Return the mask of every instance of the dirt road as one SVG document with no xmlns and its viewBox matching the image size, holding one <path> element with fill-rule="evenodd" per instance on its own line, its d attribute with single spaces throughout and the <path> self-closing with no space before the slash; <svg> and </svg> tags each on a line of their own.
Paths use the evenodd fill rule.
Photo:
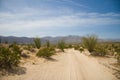
<svg viewBox="0 0 120 80">
<path fill-rule="evenodd" d="M 116 80 L 116 78 L 110 73 L 108 69 L 98 63 L 96 59 L 92 58 L 89 57 L 84 55 L 85 54 L 78 53 L 80 52 L 73 49 L 68 49 L 70 50 L 66 50 L 65 53 L 62 53 L 53 57 L 53 60 L 47 61 L 45 63 L 35 64 L 36 65 L 30 64 L 25 65 L 23 66 L 27 68 L 27 69 L 25 74 L 19 75 L 18 75 L 3 77 L 2 80 Z"/>
</svg>

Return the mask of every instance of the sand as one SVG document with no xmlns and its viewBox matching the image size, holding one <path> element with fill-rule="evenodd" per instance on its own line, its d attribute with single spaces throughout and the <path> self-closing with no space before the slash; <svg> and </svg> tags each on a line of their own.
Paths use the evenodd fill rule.
<svg viewBox="0 0 120 80">
<path fill-rule="evenodd" d="M 27 64 L 27 63 L 21 66 L 26 68 L 26 70 L 24 74 L 16 75 L 11 75 L 2 77 L 1 80 L 117 80 L 107 68 L 100 64 L 98 62 L 95 58 L 90 58 L 90 57 L 85 55 L 82 53 L 80 53 L 80 52 L 73 49 L 68 49 L 63 53 L 58 53 L 58 54 L 53 56 L 51 60 L 45 60 L 44 62 L 40 62 L 41 60 L 36 61 L 35 64 Z"/>
</svg>

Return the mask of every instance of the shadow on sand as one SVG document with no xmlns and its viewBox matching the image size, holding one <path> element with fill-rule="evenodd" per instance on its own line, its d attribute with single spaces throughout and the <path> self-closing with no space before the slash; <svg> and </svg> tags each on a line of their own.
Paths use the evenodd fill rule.
<svg viewBox="0 0 120 80">
<path fill-rule="evenodd" d="M 1 72 L 0 76 L 1 74 L 1 76 L 12 75 L 21 75 L 26 73 L 26 68 L 25 67 L 17 66 L 19 67 L 14 67 L 11 69 L 2 69 L 0 70 Z"/>
<path fill-rule="evenodd" d="M 59 60 L 57 60 L 51 57 L 47 58 L 45 58 L 46 60 L 55 62 Z"/>
</svg>

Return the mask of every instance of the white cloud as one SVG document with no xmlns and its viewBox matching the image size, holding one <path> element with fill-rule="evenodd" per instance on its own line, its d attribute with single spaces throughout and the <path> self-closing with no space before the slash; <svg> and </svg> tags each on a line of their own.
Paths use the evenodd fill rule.
<svg viewBox="0 0 120 80">
<path fill-rule="evenodd" d="M 120 24 L 120 20 L 118 19 L 104 18 L 81 18 L 74 16 L 62 16 L 57 17 L 53 17 L 49 19 L 39 20 L 40 19 L 32 21 L 32 20 L 25 21 L 24 20 L 22 21 L 21 21 L 17 20 L 19 21 L 14 21 L 8 24 L 4 23 L 2 23 L 0 28 L 3 30 L 9 28 L 13 28 L 14 30 L 19 29 L 17 30 L 23 29 L 21 30 L 25 29 L 29 29 L 28 28 L 32 29 L 37 28 L 42 28 L 57 27 L 67 27 L 82 26 L 86 26 L 97 25 L 101 25 L 116 24 Z"/>
<path fill-rule="evenodd" d="M 45 10 L 41 9 L 39 10 L 27 7 L 28 8 L 24 8 L 22 12 L 14 13 L 14 14 L 9 12 L 5 13 L 7 12 L 1 12 L 0 15 L 0 31 L 4 31 L 4 30 L 8 29 L 8 31 L 16 31 L 29 30 L 27 29 L 31 30 L 41 28 L 48 28 L 52 27 L 52 28 L 56 27 L 60 28 L 58 27 L 70 27 L 79 26 L 77 27 L 89 26 L 89 27 L 93 25 L 107 25 L 116 24 L 120 24 L 120 14 L 118 13 L 103 13 L 105 14 L 97 13 L 91 13 L 81 12 L 75 13 L 68 9 L 67 10 L 63 9 L 62 9 L 58 12 L 54 10 Z M 31 19 L 34 18 L 36 19 Z"/>
</svg>

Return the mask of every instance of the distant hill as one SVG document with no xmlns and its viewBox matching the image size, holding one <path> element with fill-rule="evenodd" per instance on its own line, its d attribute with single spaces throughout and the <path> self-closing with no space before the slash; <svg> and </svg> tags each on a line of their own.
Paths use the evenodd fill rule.
<svg viewBox="0 0 120 80">
<path fill-rule="evenodd" d="M 44 45 L 46 41 L 48 40 L 51 42 L 49 43 L 55 44 L 62 40 L 63 40 L 67 43 L 75 43 L 73 44 L 81 43 L 81 38 L 83 37 L 79 36 L 69 35 L 71 36 L 64 36 L 50 37 L 43 37 L 42 36 L 41 41 Z M 6 37 L 4 36 L 0 36 L 1 42 L 4 43 L 6 42 L 11 43 L 16 42 L 22 44 L 22 43 L 27 44 L 34 43 L 34 38 L 32 37 L 33 38 L 27 37 L 20 37 L 10 36 Z M 108 41 L 113 42 L 120 42 L 120 39 L 99 39 L 99 41 L 103 41 L 108 42 Z"/>
<path fill-rule="evenodd" d="M 81 41 L 81 37 L 79 36 L 59 36 L 57 37 L 43 37 L 42 36 L 41 41 L 43 44 L 48 40 L 53 44 L 55 44 L 62 40 L 63 40 L 67 43 L 80 43 Z M 34 43 L 34 38 L 24 37 L 20 37 L 10 36 L 6 37 L 4 36 L 0 36 L 1 42 L 4 43 L 6 42 L 11 43 L 17 42 L 18 43 L 22 43 L 20 44 L 24 43 L 25 44 Z"/>
</svg>

